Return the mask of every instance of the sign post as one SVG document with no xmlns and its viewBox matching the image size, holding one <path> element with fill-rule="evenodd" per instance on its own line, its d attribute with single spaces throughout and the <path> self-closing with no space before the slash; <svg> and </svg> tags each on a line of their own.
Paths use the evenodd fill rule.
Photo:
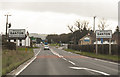
<svg viewBox="0 0 120 77">
<path fill-rule="evenodd" d="M 97 37 L 96 40 L 96 55 L 98 52 L 97 41 Z"/>
<path fill-rule="evenodd" d="M 101 38 L 101 42 L 103 45 L 103 38 Z"/>
<path fill-rule="evenodd" d="M 96 55 L 97 53 L 97 40 L 98 38 L 102 38 L 101 41 L 102 44 L 103 42 L 103 38 L 109 38 L 109 54 L 111 54 L 111 42 L 112 34 L 112 30 L 96 30 Z"/>
</svg>

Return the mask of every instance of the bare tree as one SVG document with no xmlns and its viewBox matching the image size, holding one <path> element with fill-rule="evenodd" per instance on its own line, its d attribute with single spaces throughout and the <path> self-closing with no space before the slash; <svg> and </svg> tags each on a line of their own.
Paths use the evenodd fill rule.
<svg viewBox="0 0 120 77">
<path fill-rule="evenodd" d="M 74 26 L 74 31 L 76 31 L 77 30 Z"/>
<path fill-rule="evenodd" d="M 88 29 L 89 31 L 92 30 L 92 27 L 89 27 Z"/>
<path fill-rule="evenodd" d="M 106 21 L 103 17 L 101 21 L 100 19 L 100 25 L 99 23 L 98 28 L 101 30 L 106 30 L 104 29 L 110 25 L 108 25 L 106 23 Z"/>
<path fill-rule="evenodd" d="M 81 21 L 77 20 L 73 26 L 70 26 L 68 25 L 69 30 L 73 33 L 75 30 L 76 32 L 78 28 L 78 30 L 81 32 L 83 29 L 90 30 L 91 28 L 92 27 L 88 28 L 88 26 L 89 22 L 87 21 Z M 77 29 L 75 28 L 77 27 Z"/>
<path fill-rule="evenodd" d="M 80 32 L 83 28 L 83 23 L 79 21 L 76 21 L 75 25 L 79 30 Z"/>
<path fill-rule="evenodd" d="M 73 33 L 74 31 L 73 30 L 73 26 L 69 27 L 71 26 L 68 25 L 69 30 Z"/>
<path fill-rule="evenodd" d="M 88 29 L 88 26 L 89 22 L 88 21 L 84 21 L 80 22 L 81 21 L 76 21 L 75 26 L 80 30 L 78 31 L 82 31 L 83 27 L 84 28 Z"/>
<path fill-rule="evenodd" d="M 83 27 L 87 29 L 88 29 L 88 26 L 89 22 L 87 21 L 83 21 Z"/>
</svg>

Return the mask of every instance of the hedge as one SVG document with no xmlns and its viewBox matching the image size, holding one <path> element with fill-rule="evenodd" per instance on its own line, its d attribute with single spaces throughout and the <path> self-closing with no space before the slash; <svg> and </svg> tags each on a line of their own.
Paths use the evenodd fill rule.
<svg viewBox="0 0 120 77">
<path fill-rule="evenodd" d="M 2 43 L 2 49 L 7 49 L 12 50 L 16 50 L 16 44 L 12 42 L 6 42 Z"/>
</svg>

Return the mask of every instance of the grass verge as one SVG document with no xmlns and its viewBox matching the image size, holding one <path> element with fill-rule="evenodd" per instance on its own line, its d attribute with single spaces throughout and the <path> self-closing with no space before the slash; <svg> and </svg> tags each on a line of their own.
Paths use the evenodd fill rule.
<svg viewBox="0 0 120 77">
<path fill-rule="evenodd" d="M 34 48 L 27 48 L 27 52 L 26 53 L 25 48 L 17 48 L 17 50 L 3 50 L 2 53 L 2 75 L 5 75 L 15 69 L 20 65 L 32 57 L 33 57 L 34 54 L 33 49 Z"/>
<path fill-rule="evenodd" d="M 63 49 L 66 51 L 78 54 L 90 57 L 101 59 L 112 61 L 116 62 L 120 61 L 120 56 L 116 55 L 110 55 L 98 54 L 96 55 L 95 53 L 87 52 L 82 52 L 70 49 Z"/>
</svg>

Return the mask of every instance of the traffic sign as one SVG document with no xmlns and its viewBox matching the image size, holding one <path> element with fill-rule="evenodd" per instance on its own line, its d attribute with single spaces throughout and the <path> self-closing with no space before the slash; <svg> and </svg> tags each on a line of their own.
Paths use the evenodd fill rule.
<svg viewBox="0 0 120 77">
<path fill-rule="evenodd" d="M 85 43 L 86 42 L 89 42 L 91 40 L 89 39 L 91 38 L 88 37 L 84 38 Z"/>
<path fill-rule="evenodd" d="M 103 45 L 103 38 L 101 38 L 101 42 Z"/>
<path fill-rule="evenodd" d="M 9 38 L 25 38 L 25 29 L 9 29 Z"/>
<path fill-rule="evenodd" d="M 112 38 L 112 30 L 96 30 L 96 38 Z"/>
</svg>

